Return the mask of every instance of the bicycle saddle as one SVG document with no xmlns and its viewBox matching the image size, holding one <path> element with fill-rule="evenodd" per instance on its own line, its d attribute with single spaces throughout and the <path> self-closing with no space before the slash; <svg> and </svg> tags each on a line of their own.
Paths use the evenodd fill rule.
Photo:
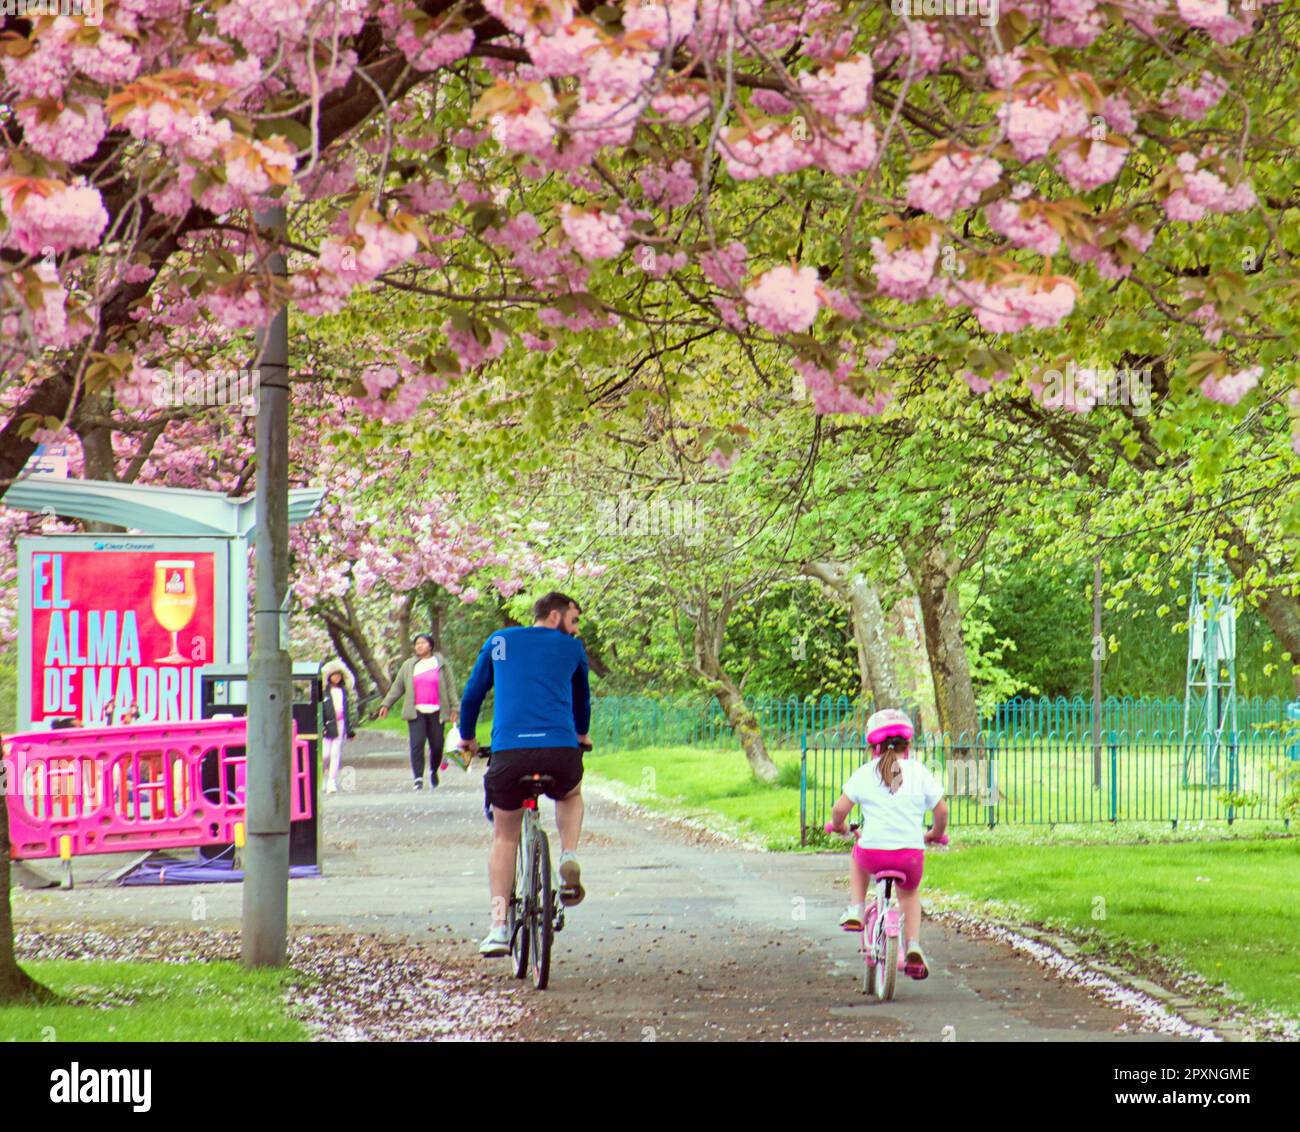
<svg viewBox="0 0 1300 1132">
<path fill-rule="evenodd" d="M 900 881 L 906 880 L 906 873 L 897 870 L 887 869 L 872 873 L 873 877 L 877 880 L 888 878 Z"/>
<path fill-rule="evenodd" d="M 536 797 L 555 784 L 555 780 L 551 775 L 531 773 L 520 777 L 517 784 L 525 790 L 530 792 Z"/>
</svg>

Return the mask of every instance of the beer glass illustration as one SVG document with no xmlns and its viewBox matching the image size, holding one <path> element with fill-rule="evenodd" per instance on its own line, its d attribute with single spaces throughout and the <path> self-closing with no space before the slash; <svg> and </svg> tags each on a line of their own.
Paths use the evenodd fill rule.
<svg viewBox="0 0 1300 1132">
<path fill-rule="evenodd" d="M 179 653 L 178 634 L 193 618 L 198 604 L 193 560 L 157 560 L 154 565 L 155 569 L 152 593 L 152 612 L 158 623 L 171 633 L 171 650 L 169 655 L 157 659 L 154 663 L 165 664 L 187 663 L 188 659 Z"/>
</svg>

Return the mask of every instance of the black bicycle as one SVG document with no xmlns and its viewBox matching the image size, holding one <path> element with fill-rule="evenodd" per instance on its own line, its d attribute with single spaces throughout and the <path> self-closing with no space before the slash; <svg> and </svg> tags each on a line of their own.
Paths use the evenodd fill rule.
<svg viewBox="0 0 1300 1132">
<path fill-rule="evenodd" d="M 510 955 L 515 978 L 523 978 L 531 967 L 534 986 L 539 990 L 545 989 L 549 980 L 553 936 L 564 927 L 564 909 L 556 898 L 548 837 L 539 820 L 537 799 L 554 785 L 554 778 L 543 774 L 528 774 L 520 777 L 519 784 L 525 793 L 523 818 L 514 879 L 507 914 L 507 925 L 510 935 Z"/>
<path fill-rule="evenodd" d="M 514 876 L 507 912 L 507 927 L 510 939 L 509 953 L 515 978 L 523 979 L 531 967 L 534 986 L 541 991 L 548 985 L 554 934 L 564 928 L 564 905 L 557 899 L 555 877 L 552 870 L 549 840 L 539 818 L 537 803 L 539 797 L 555 785 L 553 776 L 537 773 L 521 775 L 519 785 L 524 794 L 522 823 Z M 479 755 L 490 761 L 491 748 L 480 748 Z M 591 743 L 579 743 L 584 754 L 592 750 Z M 491 807 L 485 805 L 485 815 L 492 820 Z"/>
</svg>

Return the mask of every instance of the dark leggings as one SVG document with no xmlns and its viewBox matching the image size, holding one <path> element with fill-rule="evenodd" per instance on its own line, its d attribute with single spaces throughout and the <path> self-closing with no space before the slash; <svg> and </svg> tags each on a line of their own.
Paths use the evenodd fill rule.
<svg viewBox="0 0 1300 1132">
<path fill-rule="evenodd" d="M 443 753 L 444 731 L 440 713 L 433 712 L 427 713 L 417 712 L 417 718 L 408 722 L 409 748 L 411 768 L 415 780 L 422 780 L 425 766 L 425 743 L 429 744 L 430 780 L 436 780 Z"/>
</svg>

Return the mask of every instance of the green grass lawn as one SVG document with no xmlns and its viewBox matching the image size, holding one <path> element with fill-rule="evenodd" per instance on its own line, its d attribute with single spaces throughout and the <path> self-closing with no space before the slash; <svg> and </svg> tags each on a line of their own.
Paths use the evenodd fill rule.
<svg viewBox="0 0 1300 1132">
<path fill-rule="evenodd" d="M 62 1001 L 50 1004 L 0 1007 L 0 1041 L 143 1041 L 147 1042 L 238 1041 L 307 1041 L 309 1031 L 286 1013 L 283 989 L 287 982 L 302 978 L 291 971 L 249 970 L 234 962 L 176 964 L 96 961 L 26 961 L 21 964 L 29 974 L 59 995 Z"/>
<path fill-rule="evenodd" d="M 771 849 L 791 849 L 799 846 L 799 752 L 774 752 L 773 759 L 782 774 L 778 785 L 770 786 L 755 782 L 743 754 L 736 750 L 709 750 L 683 746 L 587 755 L 584 772 L 596 779 L 605 779 L 617 785 L 630 800 L 646 808 L 699 819 L 729 834 L 758 840 Z"/>
<path fill-rule="evenodd" d="M 1097 939 L 1151 949 L 1204 977 L 1212 985 L 1222 984 L 1252 1005 L 1300 1019 L 1300 966 L 1295 945 L 1300 931 L 1300 842 L 1295 838 L 1095 846 L 957 845 L 947 853 L 927 853 L 925 883 L 986 910 L 994 901 L 1017 918 L 1075 932 L 1095 933 Z"/>
</svg>

